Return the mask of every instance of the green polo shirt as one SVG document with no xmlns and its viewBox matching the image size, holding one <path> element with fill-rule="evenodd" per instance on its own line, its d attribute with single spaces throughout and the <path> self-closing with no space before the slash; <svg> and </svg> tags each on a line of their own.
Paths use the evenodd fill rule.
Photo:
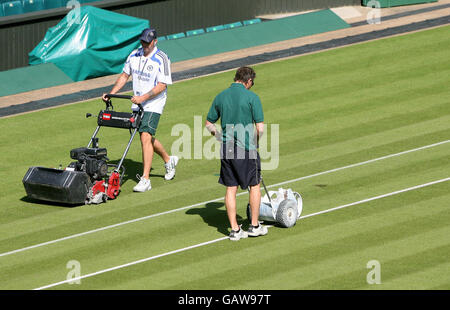
<svg viewBox="0 0 450 310">
<path fill-rule="evenodd" d="M 238 146 L 245 148 L 247 150 L 252 150 L 256 148 L 254 138 L 254 123 L 259 123 L 264 121 L 264 117 L 261 102 L 258 95 L 247 89 L 241 83 L 232 83 L 230 87 L 217 95 L 214 100 L 207 116 L 209 122 L 214 123 L 220 118 L 224 142 L 229 142 L 234 140 Z"/>
</svg>

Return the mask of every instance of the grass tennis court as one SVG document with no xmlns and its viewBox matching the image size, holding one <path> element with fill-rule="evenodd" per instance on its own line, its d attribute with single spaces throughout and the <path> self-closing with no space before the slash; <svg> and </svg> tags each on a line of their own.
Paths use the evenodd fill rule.
<svg viewBox="0 0 450 310">
<path fill-rule="evenodd" d="M 163 179 L 164 169 L 161 158 L 155 157 L 152 173 L 152 191 L 145 193 L 133 193 L 132 188 L 136 183 L 135 174 L 142 172 L 139 140 L 135 140 L 125 163 L 127 176 L 118 199 L 103 204 L 69 208 L 27 200 L 21 180 L 29 166 L 65 167 L 72 161 L 69 156 L 70 149 L 87 145 L 96 125 L 95 119 L 84 119 L 85 112 L 96 113 L 105 105 L 97 100 L 0 119 L 0 289 L 182 289 L 449 289 L 450 214 L 448 210 L 450 197 L 450 61 L 448 57 L 450 26 L 434 29 L 300 57 L 254 66 L 257 76 L 254 90 L 262 99 L 266 124 L 279 124 L 279 165 L 277 169 L 263 172 L 266 186 L 287 182 L 281 186 L 298 191 L 303 197 L 303 218 L 291 229 L 271 227 L 267 236 L 233 242 L 227 240 L 228 226 L 223 200 L 224 188 L 216 182 L 220 164 L 218 160 L 182 159 L 178 165 L 176 179 L 168 182 Z M 179 123 L 194 127 L 194 116 L 202 116 L 202 122 L 215 95 L 230 84 L 234 75 L 233 71 L 177 83 L 170 87 L 168 101 L 156 135 L 168 149 L 180 137 L 170 135 L 172 128 Z M 98 135 L 100 146 L 108 148 L 108 158 L 119 160 L 129 138 L 128 130 L 105 129 Z M 368 285 L 369 261 L 379 261 L 381 284 Z M 65 283 L 71 270 L 70 261 L 79 261 L 82 278 L 79 285 Z M 244 228 L 248 227 L 245 212 L 247 195 L 243 190 L 238 199 L 238 213 Z M 127 101 L 114 100 L 114 108 L 125 112 L 130 106 Z"/>
</svg>

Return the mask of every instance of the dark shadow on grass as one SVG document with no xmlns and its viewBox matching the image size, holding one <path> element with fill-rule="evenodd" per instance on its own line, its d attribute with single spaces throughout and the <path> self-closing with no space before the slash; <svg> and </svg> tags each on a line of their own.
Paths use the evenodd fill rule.
<svg viewBox="0 0 450 310">
<path fill-rule="evenodd" d="M 76 207 L 83 206 L 86 204 L 72 204 L 60 203 L 48 201 L 39 200 L 31 198 L 27 196 L 25 196 L 20 199 L 20 200 L 24 202 L 33 204 L 51 206 L 58 207 L 71 208 Z"/>
<path fill-rule="evenodd" d="M 217 231 L 225 235 L 229 235 L 229 226 L 230 226 L 227 215 L 226 210 L 218 210 L 225 205 L 221 202 L 210 202 L 205 205 L 205 207 L 197 208 L 190 209 L 186 211 L 186 214 L 193 215 L 197 215 L 201 216 L 204 222 L 210 226 L 217 228 Z M 243 220 L 242 216 L 237 215 L 237 220 L 240 224 Z"/>
</svg>

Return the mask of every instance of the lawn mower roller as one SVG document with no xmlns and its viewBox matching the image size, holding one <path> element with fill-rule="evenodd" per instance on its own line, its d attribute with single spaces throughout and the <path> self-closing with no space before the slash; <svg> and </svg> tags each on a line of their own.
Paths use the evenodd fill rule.
<svg viewBox="0 0 450 310">
<path fill-rule="evenodd" d="M 76 161 L 69 164 L 64 170 L 34 166 L 30 167 L 22 180 L 28 197 L 33 199 L 53 202 L 73 205 L 80 204 L 97 204 L 105 202 L 109 199 L 115 199 L 119 194 L 125 171 L 123 163 L 139 127 L 143 113 L 141 104 L 138 111 L 128 112 L 115 112 L 110 98 L 132 99 L 132 96 L 107 94 L 109 99 L 106 103 L 106 109 L 100 111 L 97 120 L 97 126 L 87 146 L 70 150 L 70 157 Z M 108 163 L 107 148 L 99 148 L 97 135 L 101 127 L 109 127 L 129 129 L 131 136 L 124 152 L 118 164 Z M 87 112 L 86 117 L 93 116 Z"/>
<path fill-rule="evenodd" d="M 302 213 L 303 203 L 302 198 L 300 194 L 289 189 L 278 188 L 278 191 L 267 191 L 267 189 L 262 178 L 261 177 L 261 182 L 263 185 L 266 195 L 261 200 L 258 220 L 266 222 L 275 222 L 286 228 L 294 226 Z M 247 208 L 247 217 L 251 222 L 251 213 L 250 206 L 248 203 Z"/>
</svg>

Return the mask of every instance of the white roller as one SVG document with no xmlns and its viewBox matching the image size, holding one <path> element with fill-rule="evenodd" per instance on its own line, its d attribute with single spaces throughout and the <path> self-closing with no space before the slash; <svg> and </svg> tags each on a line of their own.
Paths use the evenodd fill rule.
<svg viewBox="0 0 450 310">
<path fill-rule="evenodd" d="M 278 191 L 270 191 L 261 199 L 259 221 L 276 222 L 285 227 L 290 227 L 294 226 L 296 222 L 301 215 L 303 206 L 302 198 L 300 194 L 289 189 L 278 188 Z M 250 218 L 250 206 L 247 207 L 247 216 Z"/>
</svg>

